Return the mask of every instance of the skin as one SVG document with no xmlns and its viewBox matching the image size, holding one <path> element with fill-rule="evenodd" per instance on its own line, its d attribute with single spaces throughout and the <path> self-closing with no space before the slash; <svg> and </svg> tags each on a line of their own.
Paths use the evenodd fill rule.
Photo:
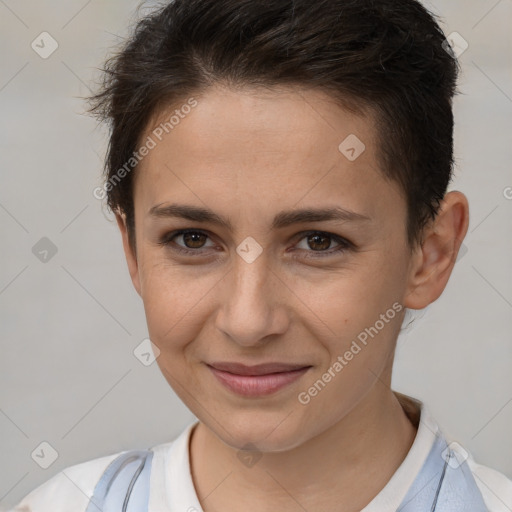
<svg viewBox="0 0 512 512">
<path fill-rule="evenodd" d="M 406 456 L 417 433 L 390 388 L 394 352 L 405 309 L 395 316 L 306 406 L 298 402 L 298 394 L 312 386 L 364 330 L 373 325 L 396 302 L 410 309 L 422 309 L 437 299 L 446 286 L 469 223 L 468 199 L 457 190 L 446 194 L 436 221 L 426 228 L 424 242 L 411 252 L 406 242 L 406 205 L 398 184 L 383 179 L 377 156 L 377 135 L 372 117 L 352 114 L 320 91 L 292 89 L 230 89 L 216 85 L 197 98 L 199 105 L 142 160 L 137 171 L 134 188 L 136 251 L 131 250 L 123 214 L 116 214 L 131 278 L 143 301 L 151 340 L 161 350 L 156 362 L 174 390 L 200 421 L 191 438 L 190 453 L 193 481 L 205 512 L 248 511 L 360 511 L 380 492 Z M 301 379 L 265 398 L 244 398 L 222 387 L 204 363 L 232 360 L 250 365 L 274 361 L 313 366 Z M 340 206 L 371 218 L 365 222 L 339 221 L 306 222 L 277 229 L 271 227 L 274 216 L 283 210 Z M 208 208 L 232 223 L 233 231 L 205 222 L 150 216 L 153 206 L 174 203 Z M 356 134 L 367 149 L 351 163 L 337 148 L 349 134 Z M 250 235 L 264 250 L 254 262 L 248 264 L 235 250 Z M 300 233 L 310 230 L 337 235 L 351 242 L 357 248 L 333 253 L 339 245 L 335 238 L 319 239 Z M 167 247 L 157 242 L 178 229 L 197 229 L 208 235 L 190 240 L 178 235 Z M 244 465 L 236 454 L 250 442 L 262 456 L 253 466 Z M 170 113 L 161 112 L 152 119 L 144 138 Z M 171 246 L 192 249 L 200 255 L 179 255 Z"/>
</svg>

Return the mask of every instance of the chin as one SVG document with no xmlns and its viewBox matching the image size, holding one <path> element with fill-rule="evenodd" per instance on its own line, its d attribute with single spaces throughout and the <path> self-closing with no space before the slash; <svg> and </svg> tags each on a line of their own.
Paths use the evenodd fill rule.
<svg viewBox="0 0 512 512">
<path fill-rule="evenodd" d="M 246 413 L 242 412 L 230 415 L 228 420 L 216 422 L 211 426 L 210 422 L 205 423 L 224 443 L 237 450 L 248 449 L 263 452 L 282 452 L 290 450 L 300 445 L 308 439 L 304 427 L 304 422 L 296 423 L 292 413 L 287 420 L 286 415 L 280 412 L 272 414 L 264 414 L 260 410 L 253 413 Z M 220 427 L 220 423 L 224 428 Z"/>
</svg>

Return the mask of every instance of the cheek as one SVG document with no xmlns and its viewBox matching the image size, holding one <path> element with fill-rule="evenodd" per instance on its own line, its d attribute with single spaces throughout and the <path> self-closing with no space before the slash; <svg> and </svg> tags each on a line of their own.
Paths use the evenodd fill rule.
<svg viewBox="0 0 512 512">
<path fill-rule="evenodd" d="M 400 277 L 394 270 L 377 261 L 373 264 L 368 260 L 348 270 L 339 271 L 335 270 L 319 274 L 317 279 L 296 280 L 292 288 L 295 295 L 310 311 L 308 316 L 317 317 L 320 329 L 323 324 L 326 335 L 338 335 L 344 338 L 349 335 L 356 335 L 358 330 L 373 324 L 379 319 L 379 315 L 386 312 L 400 297 L 401 284 Z"/>
<path fill-rule="evenodd" d="M 317 280 L 316 286 L 300 286 L 300 280 L 296 286 L 296 294 L 307 307 L 301 306 L 303 321 L 309 317 L 309 329 L 316 340 L 322 344 L 330 356 L 330 360 L 320 371 L 326 371 L 338 357 L 342 358 L 343 371 L 335 372 L 335 380 L 342 387 L 346 378 L 353 383 L 360 380 L 363 387 L 372 380 L 372 373 L 379 374 L 393 352 L 402 321 L 403 307 L 400 303 L 400 276 L 388 265 L 379 263 L 375 253 L 375 265 L 364 265 L 349 272 L 331 272 L 328 278 Z"/>
<path fill-rule="evenodd" d="M 180 344 L 186 343 L 188 339 L 193 339 L 195 329 L 200 324 L 199 317 L 204 306 L 204 300 L 210 287 L 204 279 L 195 278 L 187 272 L 160 259 L 147 257 L 141 271 L 141 280 L 142 296 L 150 337 L 155 344 L 162 350 L 177 349 Z"/>
</svg>

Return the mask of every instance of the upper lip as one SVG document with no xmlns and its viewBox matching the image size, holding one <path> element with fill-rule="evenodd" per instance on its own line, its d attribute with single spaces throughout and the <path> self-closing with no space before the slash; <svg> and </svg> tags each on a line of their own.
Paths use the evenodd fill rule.
<svg viewBox="0 0 512 512">
<path fill-rule="evenodd" d="M 240 363 L 228 362 L 215 362 L 208 365 L 216 369 L 239 375 L 261 375 L 292 371 L 308 367 L 311 365 L 295 364 L 291 364 L 276 362 L 267 363 L 249 366 Z"/>
</svg>

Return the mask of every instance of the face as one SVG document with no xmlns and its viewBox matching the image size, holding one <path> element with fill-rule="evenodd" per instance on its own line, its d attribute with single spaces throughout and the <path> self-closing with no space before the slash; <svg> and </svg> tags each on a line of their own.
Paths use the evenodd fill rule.
<svg viewBox="0 0 512 512">
<path fill-rule="evenodd" d="M 132 280 L 144 303 L 150 337 L 161 353 L 156 360 L 166 379 L 190 410 L 224 442 L 236 448 L 257 440 L 261 450 L 276 451 L 290 449 L 323 432 L 342 419 L 367 396 L 377 393 L 379 377 L 390 371 L 395 343 L 403 317 L 410 257 L 406 241 L 406 205 L 397 185 L 382 178 L 377 155 L 377 140 L 372 119 L 350 113 L 320 91 L 279 90 L 233 90 L 214 88 L 197 98 L 197 106 L 165 135 L 138 165 L 134 195 L 137 254 L 127 254 Z M 297 365 L 308 370 L 273 378 L 259 378 L 262 387 L 290 377 L 289 383 L 272 391 L 243 394 L 223 384 L 208 365 L 220 362 L 235 362 L 250 366 L 272 362 Z M 142 140 L 173 113 L 174 108 L 155 117 Z M 194 209 L 207 210 L 208 215 L 193 214 Z"/>
</svg>

